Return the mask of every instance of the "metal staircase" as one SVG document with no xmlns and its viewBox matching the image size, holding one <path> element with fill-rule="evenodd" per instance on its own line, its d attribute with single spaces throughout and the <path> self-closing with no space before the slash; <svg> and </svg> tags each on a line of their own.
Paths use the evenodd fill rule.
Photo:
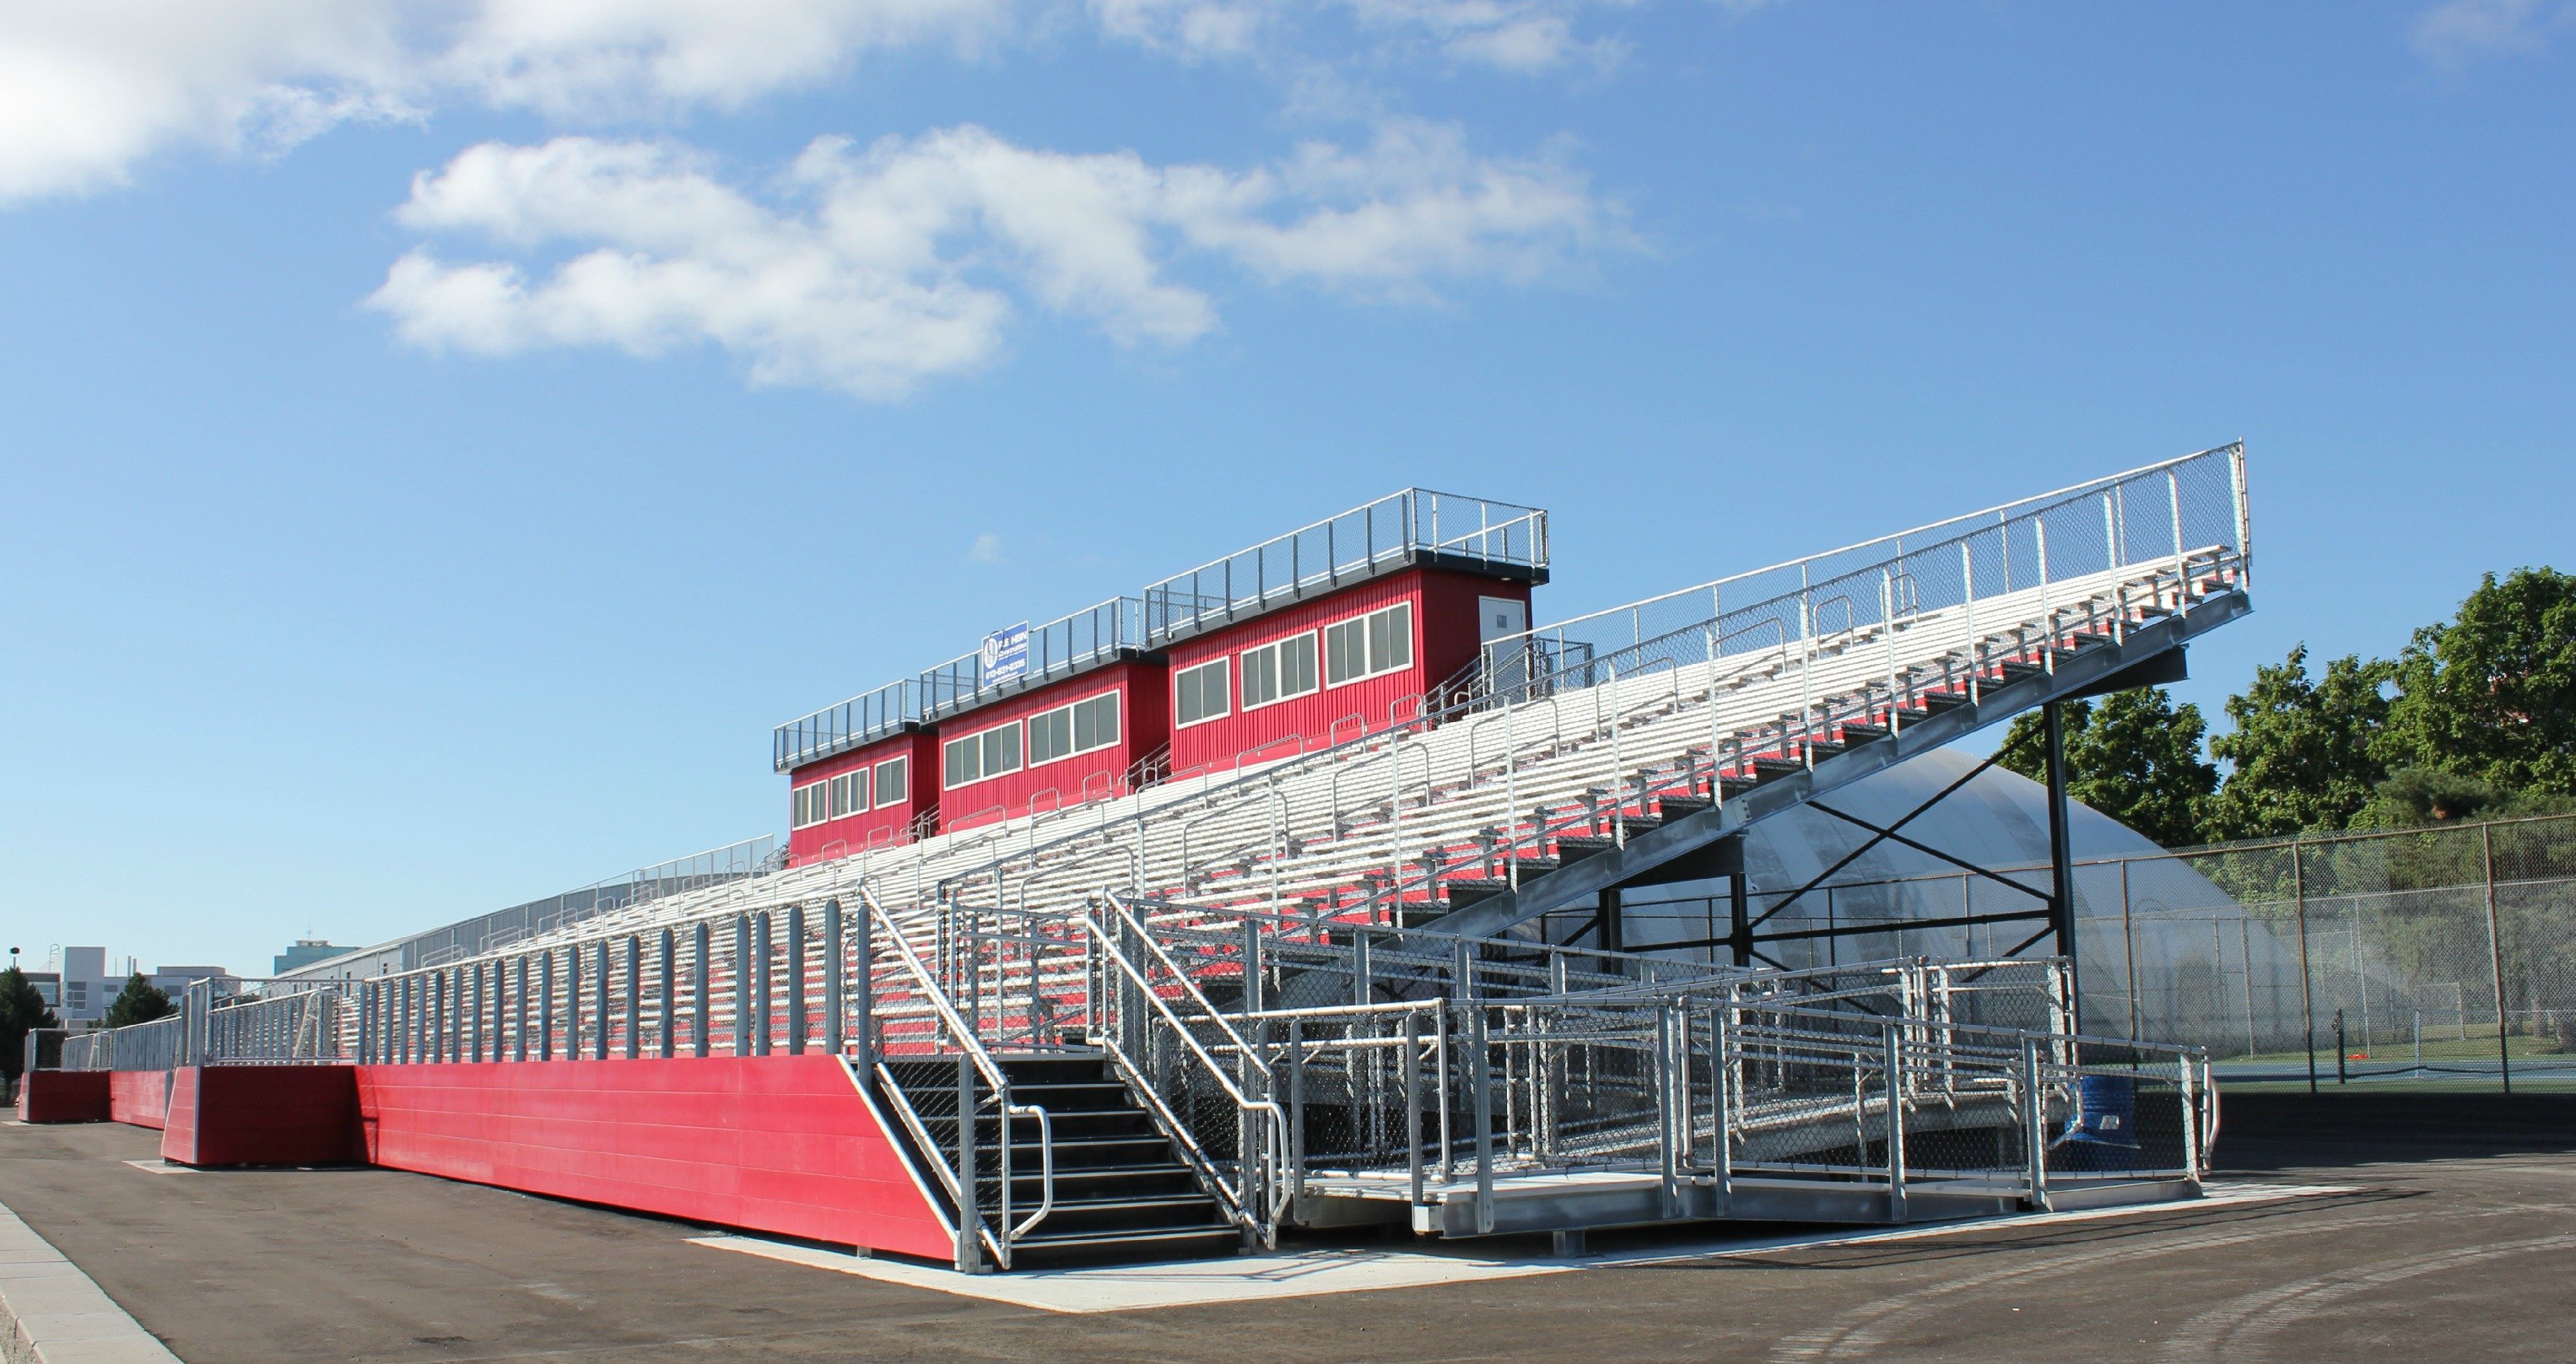
<svg viewBox="0 0 2576 1364">
<path fill-rule="evenodd" d="M 1175 1152 L 1148 1112 L 1095 1055 L 1059 1054 L 998 1057 L 998 1066 L 1013 1106 L 1033 1111 L 1027 1116 L 977 1118 L 972 1165 L 980 1181 L 977 1248 L 1008 1269 L 1054 1268 L 1110 1260 L 1180 1258 L 1235 1250 L 1242 1235 Z M 886 1062 L 918 1164 L 950 1169 L 958 1158 L 958 1066 L 947 1059 Z M 1006 1120 L 1013 1138 L 1010 1198 L 1002 1198 L 1000 1136 Z M 942 1180 L 943 1212 L 955 1223 L 954 1177 Z M 1032 1209 L 1026 1221 L 1005 1224 L 1005 1207 Z"/>
</svg>

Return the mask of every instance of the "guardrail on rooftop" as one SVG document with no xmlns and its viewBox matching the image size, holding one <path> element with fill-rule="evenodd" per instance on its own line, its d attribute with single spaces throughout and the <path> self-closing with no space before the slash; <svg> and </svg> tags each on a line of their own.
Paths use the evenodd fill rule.
<svg viewBox="0 0 2576 1364">
<path fill-rule="evenodd" d="M 927 669 L 919 679 L 922 719 L 931 720 L 966 711 L 1013 689 L 1023 689 L 1060 678 L 1092 665 L 1112 659 L 1121 651 L 1144 648 L 1143 601 L 1122 595 L 1029 629 L 1025 670 L 1000 680 L 987 677 L 979 650 Z"/>
<path fill-rule="evenodd" d="M 1292 600 L 1333 590 L 1429 554 L 1487 565 L 1543 572 L 1549 559 L 1545 510 L 1423 488 L 1408 488 L 1152 584 L 1144 592 L 1145 636 L 1157 647 Z"/>
</svg>

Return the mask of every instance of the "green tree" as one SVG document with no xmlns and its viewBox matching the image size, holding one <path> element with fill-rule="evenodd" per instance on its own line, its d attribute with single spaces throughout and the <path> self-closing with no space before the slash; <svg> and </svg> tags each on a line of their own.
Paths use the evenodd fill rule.
<svg viewBox="0 0 2576 1364">
<path fill-rule="evenodd" d="M 2206 808 L 2218 783 L 2217 769 L 2200 755 L 2207 724 L 2195 704 L 2176 706 L 2164 688 L 2141 688 L 2110 694 L 2097 705 L 2088 701 L 2067 703 L 2063 708 L 2069 795 L 2166 847 L 2202 842 Z M 2015 718 L 2007 733 L 2003 766 L 2036 780 L 2045 781 L 2045 750 L 2041 714 L 2035 710 Z"/>
<path fill-rule="evenodd" d="M 2419 629 L 2392 669 L 2397 691 L 2374 751 L 2389 768 L 2422 767 L 2480 781 L 2514 798 L 2536 796 L 2576 797 L 2576 578 L 2545 566 L 2517 570 L 2500 581 L 2490 573 L 2464 601 L 2453 621 Z"/>
<path fill-rule="evenodd" d="M 2250 839 L 2344 829 L 2372 798 L 2387 770 L 2373 750 L 2391 709 L 2383 690 L 2394 665 L 2349 655 L 2328 662 L 2323 677 L 2311 680 L 2306 668 L 2307 647 L 2301 643 L 2278 666 L 2258 666 L 2252 686 L 2225 703 L 2233 730 L 2210 741 L 2210 752 L 2232 766 L 2210 807 L 2206 835 L 2215 840 Z"/>
<path fill-rule="evenodd" d="M 120 994 L 111 1004 L 104 1017 L 105 1026 L 113 1028 L 149 1022 L 172 1013 L 175 1009 L 166 993 L 151 984 L 138 972 L 131 975 Z"/>
<path fill-rule="evenodd" d="M 20 1073 L 23 1063 L 24 1038 L 30 1030 L 60 1028 L 60 1022 L 52 1011 L 46 1007 L 34 985 L 18 967 L 12 966 L 0 972 L 0 1072 L 14 1082 Z"/>
</svg>

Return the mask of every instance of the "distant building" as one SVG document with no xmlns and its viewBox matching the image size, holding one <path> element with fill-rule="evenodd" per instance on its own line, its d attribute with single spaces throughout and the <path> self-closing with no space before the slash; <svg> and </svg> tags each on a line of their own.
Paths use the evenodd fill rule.
<svg viewBox="0 0 2576 1364">
<path fill-rule="evenodd" d="M 86 1027 L 102 1018 L 117 992 L 120 984 L 110 979 L 104 947 L 96 946 L 73 946 L 64 948 L 60 976 L 60 1001 L 55 1010 L 67 1027 Z"/>
<path fill-rule="evenodd" d="M 274 957 L 272 975 L 281 976 L 355 950 L 349 947 L 337 946 L 320 939 L 299 939 L 284 953 Z"/>
<path fill-rule="evenodd" d="M 228 997 L 239 993 L 241 980 L 225 968 L 214 966 L 163 966 L 147 978 L 149 984 L 175 999 L 197 981 L 212 981 L 216 996 Z"/>
<path fill-rule="evenodd" d="M 35 989 L 46 1008 L 57 1011 L 58 1017 L 61 1003 L 61 978 L 59 972 L 45 971 L 23 971 L 24 976 Z"/>
</svg>

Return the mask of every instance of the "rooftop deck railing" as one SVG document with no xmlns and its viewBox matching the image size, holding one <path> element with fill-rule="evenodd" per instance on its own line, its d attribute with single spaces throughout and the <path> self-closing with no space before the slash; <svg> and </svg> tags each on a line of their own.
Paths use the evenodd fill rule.
<svg viewBox="0 0 2576 1364">
<path fill-rule="evenodd" d="M 825 757 L 876 742 L 922 720 L 922 691 L 918 679 L 897 681 L 779 726 L 774 731 L 774 768 L 782 772 Z"/>
<path fill-rule="evenodd" d="M 978 650 L 779 726 L 774 731 L 773 768 L 783 772 L 878 741 L 913 725 L 961 713 L 1019 688 L 1055 680 L 1113 658 L 1122 650 L 1158 647 L 1310 595 L 1339 588 L 1425 557 L 1537 573 L 1549 562 L 1545 510 L 1411 487 L 1155 583 L 1140 598 L 1119 596 L 1030 629 L 1026 669 L 1008 677 L 991 677 Z"/>
<path fill-rule="evenodd" d="M 1115 597 L 1029 629 L 1025 669 L 1015 674 L 998 678 L 988 675 L 979 652 L 972 652 L 924 671 L 919 682 L 922 720 L 936 720 L 979 706 L 1007 692 L 1052 681 L 1116 657 L 1120 651 L 1144 648 L 1143 603 L 1134 597 Z"/>
<path fill-rule="evenodd" d="M 1146 635 L 1157 647 L 1290 601 L 1362 580 L 1425 555 L 1454 558 L 1488 566 L 1543 571 L 1549 559 L 1545 510 L 1421 488 L 1408 488 L 1152 584 L 1144 592 Z"/>
</svg>

